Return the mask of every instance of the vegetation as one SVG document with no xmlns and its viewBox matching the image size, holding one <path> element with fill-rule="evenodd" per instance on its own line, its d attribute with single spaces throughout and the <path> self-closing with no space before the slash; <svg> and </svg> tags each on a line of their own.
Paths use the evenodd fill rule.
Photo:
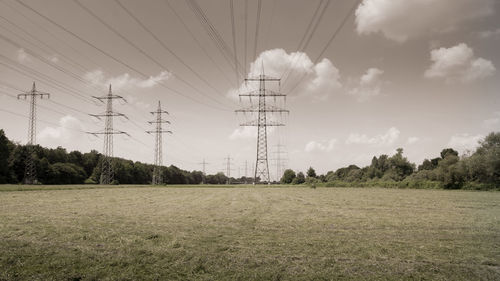
<svg viewBox="0 0 500 281">
<path fill-rule="evenodd" d="M 370 165 L 362 168 L 355 165 L 351 165 L 320 175 L 310 166 L 306 174 L 287 169 L 279 181 L 283 184 L 307 184 L 311 186 L 321 185 L 332 187 L 362 186 L 385 187 L 416 188 L 477 189 L 500 189 L 500 133 L 490 133 L 480 144 L 476 151 L 469 155 L 459 156 L 457 151 L 450 148 L 443 149 L 439 157 L 424 160 L 418 167 L 403 156 L 403 149 L 399 148 L 393 156 L 383 155 L 373 158 Z M 102 155 L 94 150 L 87 153 L 76 151 L 68 152 L 63 148 L 50 149 L 36 146 L 34 156 L 39 181 L 44 184 L 96 184 L 100 178 Z M 23 181 L 25 167 L 24 163 L 28 151 L 26 146 L 10 142 L 1 129 L 0 132 L 0 184 L 10 183 L 14 185 Z M 251 183 L 253 179 L 243 177 L 238 179 L 233 178 L 229 179 L 222 173 L 208 175 L 204 178 L 201 171 L 186 171 L 172 165 L 168 167 L 162 167 L 163 178 L 166 184 L 199 184 L 203 182 L 208 184 Z M 121 184 L 149 184 L 151 180 L 153 165 L 119 158 L 114 158 L 115 172 L 115 182 Z"/>
<path fill-rule="evenodd" d="M 426 159 L 418 167 L 403 156 L 403 149 L 399 148 L 393 156 L 383 155 L 373 158 L 369 166 L 362 168 L 355 165 L 351 165 L 329 172 L 325 175 L 316 176 L 314 169 L 310 168 L 307 173 L 307 184 L 319 184 L 330 187 L 386 187 L 409 188 L 434 188 L 457 189 L 500 189 L 500 133 L 490 133 L 480 144 L 476 151 L 469 155 L 459 156 L 458 152 L 451 148 L 443 149 L 439 156 L 430 160 Z M 292 173 L 288 169 L 281 180 L 283 184 L 291 183 L 297 184 L 300 182 L 292 177 Z"/>
<path fill-rule="evenodd" d="M 102 186 L 98 189 L 49 190 L 0 192 L 0 280 L 340 280 L 500 280 L 498 249 L 500 245 L 500 192 L 487 192 L 424 190 L 318 188 L 314 190 L 298 187 L 274 188 L 185 188 L 178 186 L 171 188 Z"/>
</svg>

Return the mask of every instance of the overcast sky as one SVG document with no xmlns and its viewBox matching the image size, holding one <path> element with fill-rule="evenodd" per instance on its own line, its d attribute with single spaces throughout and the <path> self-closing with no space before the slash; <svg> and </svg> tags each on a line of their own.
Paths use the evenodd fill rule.
<svg viewBox="0 0 500 281">
<path fill-rule="evenodd" d="M 50 147 L 62 146 L 70 150 L 102 150 L 104 141 L 83 132 L 103 130 L 103 123 L 86 115 L 104 112 L 104 106 L 92 101 L 91 96 L 106 95 L 108 84 L 113 84 L 114 93 L 126 97 L 128 104 L 116 102 L 114 109 L 129 116 L 130 121 L 115 119 L 115 129 L 129 132 L 132 138 L 115 136 L 115 156 L 152 163 L 154 138 L 143 131 L 153 129 L 148 123 L 159 99 L 169 114 L 171 135 L 164 137 L 164 163 L 189 170 L 201 170 L 200 162 L 206 158 L 208 174 L 223 171 L 225 156 L 233 157 L 231 176 L 243 176 L 246 160 L 249 174 L 256 157 L 256 129 L 238 125 L 251 117 L 235 115 L 234 110 L 248 105 L 248 100 L 238 101 L 237 94 L 253 86 L 242 83 L 244 76 L 260 75 L 263 61 L 265 74 L 281 78 L 281 92 L 287 95 L 286 104 L 278 100 L 278 104 L 290 110 L 289 116 L 270 116 L 272 120 L 285 121 L 286 127 L 269 129 L 269 159 L 275 158 L 275 145 L 279 142 L 286 146 L 287 167 L 304 171 L 311 165 L 321 174 L 349 164 L 368 165 L 373 155 L 392 154 L 400 146 L 411 161 L 419 164 L 425 158 L 436 157 L 443 147 L 453 147 L 462 153 L 475 147 L 480 139 L 490 132 L 500 130 L 500 0 L 364 0 L 359 5 L 353 0 L 324 1 L 316 0 L 262 0 L 259 14 L 259 0 L 233 0 L 236 55 L 242 73 L 237 77 L 234 68 L 233 30 L 230 0 L 198 0 L 194 2 L 177 0 L 110 1 L 94 0 L 69 1 L 65 0 L 1 0 L 0 8 L 0 124 L 9 138 L 22 143 L 27 141 L 28 103 L 15 99 L 15 95 L 30 89 L 35 80 L 38 90 L 51 93 L 51 99 L 38 101 L 37 143 Z M 271 178 L 275 178 L 274 162 L 270 161 Z M 210 25 L 203 21 L 200 11 L 204 13 Z"/>
</svg>

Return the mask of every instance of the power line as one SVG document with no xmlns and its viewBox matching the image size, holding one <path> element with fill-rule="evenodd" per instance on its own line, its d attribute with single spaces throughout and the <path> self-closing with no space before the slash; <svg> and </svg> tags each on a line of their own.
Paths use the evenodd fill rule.
<svg viewBox="0 0 500 281">
<path fill-rule="evenodd" d="M 314 61 L 314 64 L 316 64 L 326 51 L 338 34 L 342 29 L 346 23 L 347 21 L 353 13 L 358 4 L 360 0 L 355 0 L 355 1 L 349 12 L 343 19 L 341 23 L 337 28 L 330 38 L 329 40 L 320 53 Z M 303 80 L 307 74 L 303 74 L 302 76 L 294 86 L 288 92 L 288 93 L 292 93 L 298 86 Z"/>
<path fill-rule="evenodd" d="M 238 67 L 237 63 L 238 61 L 237 57 L 236 38 L 235 26 L 234 15 L 234 5 L 233 0 L 229 0 L 230 6 L 231 23 L 232 29 L 232 36 L 233 48 L 234 56 L 235 68 L 237 68 Z M 235 74 L 236 76 L 236 88 L 238 88 L 239 84 L 239 74 L 236 70 Z"/>
<path fill-rule="evenodd" d="M 187 30 L 191 37 L 196 43 L 198 46 L 204 53 L 207 56 L 214 66 L 216 66 L 221 73 L 225 79 L 229 84 L 230 85 L 232 85 L 232 83 L 227 75 L 221 68 L 219 65 L 210 54 L 209 55 L 206 49 L 200 42 L 182 18 L 170 3 L 169 0 L 165 0 L 165 2 L 176 17 L 181 23 L 186 30 Z"/>
<path fill-rule="evenodd" d="M 258 39 L 259 35 L 260 23 L 261 12 L 262 4 L 262 0 L 258 0 L 257 14 L 256 25 L 255 33 L 254 48 L 254 52 L 253 61 L 255 61 L 257 53 Z"/>
<path fill-rule="evenodd" d="M 126 63 L 120 60 L 109 53 L 98 47 L 70 30 L 34 9 L 20 0 L 14 0 L 26 8 L 30 10 L 38 15 L 66 32 L 99 52 L 110 58 L 114 61 L 139 74 L 144 78 L 149 77 L 146 74 Z M 204 105 L 217 110 L 228 111 L 225 109 L 210 105 L 185 94 L 172 88 L 168 86 L 164 83 L 160 81 L 159 84 L 160 85 L 171 92 L 200 104 Z"/>
<path fill-rule="evenodd" d="M 194 69 L 190 66 L 179 56 L 173 51 L 161 40 L 144 24 L 127 8 L 118 0 L 114 0 L 127 14 L 149 34 L 154 38 L 156 42 L 160 44 L 165 50 L 175 57 L 178 61 L 192 72 L 197 77 L 213 90 L 215 93 L 220 94 L 220 91 L 218 90 Z M 179 75 L 174 75 L 186 84 L 190 85 L 188 82 L 183 79 L 179 78 Z M 199 90 L 194 88 L 191 84 L 194 89 L 199 92 Z"/>
</svg>

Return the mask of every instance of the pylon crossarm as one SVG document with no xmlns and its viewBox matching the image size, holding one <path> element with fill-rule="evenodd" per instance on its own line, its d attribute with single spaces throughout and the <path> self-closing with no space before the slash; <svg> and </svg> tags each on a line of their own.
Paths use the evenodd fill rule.
<svg viewBox="0 0 500 281">
<path fill-rule="evenodd" d="M 264 94 L 259 90 L 254 90 L 243 94 L 239 94 L 240 97 L 257 97 L 261 96 L 270 97 L 285 97 L 286 95 L 287 94 L 282 94 L 278 92 L 272 90 L 268 90 L 266 89 Z"/>
<path fill-rule="evenodd" d="M 272 105 L 268 105 L 263 108 L 257 107 L 258 106 L 235 110 L 235 112 L 266 112 L 289 113 L 289 110 L 283 109 Z"/>
<path fill-rule="evenodd" d="M 155 111 L 149 112 L 154 115 L 155 114 L 159 114 L 164 113 L 169 115 L 169 112 L 168 112 L 164 110 L 157 110 L 159 111 Z"/>
<path fill-rule="evenodd" d="M 284 126 L 284 124 L 282 123 L 270 121 L 267 121 L 267 122 L 263 124 L 259 124 L 259 121 L 257 120 L 252 120 L 254 121 L 244 122 L 246 123 L 241 123 L 240 126 L 274 126 Z"/>
<path fill-rule="evenodd" d="M 161 131 L 153 130 L 149 130 L 151 131 L 147 131 L 145 132 L 149 134 L 156 133 L 166 133 L 173 134 L 172 131 L 166 130 L 159 130 Z"/>
<path fill-rule="evenodd" d="M 268 81 L 277 81 L 277 82 L 281 80 L 280 78 L 271 77 L 266 75 L 260 75 L 260 76 L 248 78 L 245 79 L 245 81 L 259 81 L 263 80 Z"/>
<path fill-rule="evenodd" d="M 154 120 L 156 121 L 148 121 L 149 124 L 160 123 L 164 123 L 171 124 L 170 121 L 166 120 L 162 120 L 158 121 Z"/>
</svg>

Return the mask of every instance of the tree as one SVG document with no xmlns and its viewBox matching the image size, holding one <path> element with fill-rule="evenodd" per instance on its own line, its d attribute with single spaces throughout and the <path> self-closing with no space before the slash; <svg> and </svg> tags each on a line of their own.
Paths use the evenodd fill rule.
<svg viewBox="0 0 500 281">
<path fill-rule="evenodd" d="M 3 184 L 8 182 L 10 177 L 9 164 L 9 156 L 11 152 L 11 146 L 12 146 L 10 142 L 6 136 L 3 130 L 0 130 L 0 184 Z"/>
<path fill-rule="evenodd" d="M 310 166 L 307 172 L 307 177 L 316 178 L 317 176 L 315 170 L 311 167 Z"/>
<path fill-rule="evenodd" d="M 458 152 L 455 150 L 451 148 L 446 148 L 441 151 L 440 155 L 442 159 L 445 159 L 447 155 L 451 155 L 458 156 Z"/>
<path fill-rule="evenodd" d="M 283 176 L 281 177 L 280 182 L 284 184 L 291 184 L 292 182 L 296 177 L 296 175 L 294 171 L 290 169 L 286 169 L 284 172 Z"/>
<path fill-rule="evenodd" d="M 292 184 L 301 184 L 305 183 L 305 175 L 301 172 L 300 171 L 292 182 Z"/>
</svg>

